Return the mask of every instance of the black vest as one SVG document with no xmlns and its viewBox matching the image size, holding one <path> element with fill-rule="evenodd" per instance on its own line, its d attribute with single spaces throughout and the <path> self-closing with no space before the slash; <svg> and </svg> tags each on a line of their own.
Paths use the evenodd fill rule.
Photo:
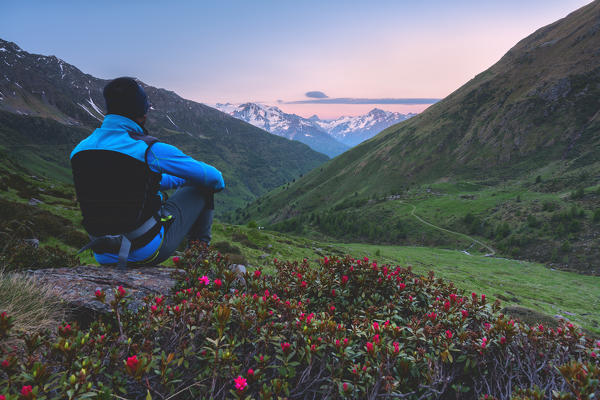
<svg viewBox="0 0 600 400">
<path fill-rule="evenodd" d="M 137 228 L 151 217 L 157 215 L 161 207 L 161 198 L 159 194 L 161 174 L 151 170 L 147 163 L 147 152 L 158 139 L 146 136 L 129 135 L 135 139 L 145 140 L 148 145 L 145 156 L 145 162 L 119 152 L 107 150 L 84 150 L 75 154 L 71 159 L 71 164 L 77 197 L 83 216 L 83 226 L 91 236 L 116 235 L 131 232 Z M 132 248 L 141 247 L 153 239 L 162 227 L 158 224 L 141 237 L 132 242 Z"/>
</svg>

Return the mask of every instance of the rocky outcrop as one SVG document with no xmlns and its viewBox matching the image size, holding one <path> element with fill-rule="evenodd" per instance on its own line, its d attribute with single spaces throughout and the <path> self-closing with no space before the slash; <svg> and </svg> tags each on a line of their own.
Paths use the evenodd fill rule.
<svg viewBox="0 0 600 400">
<path fill-rule="evenodd" d="M 183 271 L 172 268 L 150 267 L 120 269 L 116 267 L 80 266 L 72 268 L 41 269 L 27 272 L 42 282 L 53 286 L 60 295 L 69 305 L 73 311 L 73 318 L 84 326 L 103 315 L 107 316 L 110 312 L 109 304 L 114 298 L 115 289 L 121 285 L 127 291 L 130 301 L 128 305 L 130 310 L 136 311 L 144 305 L 143 298 L 148 295 L 167 294 L 176 284 L 175 275 Z M 95 299 L 95 292 L 100 288 L 106 295 L 105 304 Z"/>
</svg>

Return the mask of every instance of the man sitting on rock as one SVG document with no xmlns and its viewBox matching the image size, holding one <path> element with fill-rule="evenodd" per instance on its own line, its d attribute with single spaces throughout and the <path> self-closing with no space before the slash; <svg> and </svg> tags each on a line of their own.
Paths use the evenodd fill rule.
<svg viewBox="0 0 600 400">
<path fill-rule="evenodd" d="M 187 234 L 189 240 L 210 243 L 213 212 L 213 193 L 222 190 L 225 185 L 221 174 L 216 168 L 193 159 L 176 148 L 148 135 L 144 126 L 150 105 L 146 94 L 142 87 L 132 78 L 122 77 L 109 82 L 103 90 L 107 112 L 101 127 L 77 145 L 71 154 L 71 163 L 76 191 L 83 217 L 83 225 L 92 240 L 84 249 L 91 248 L 97 261 L 101 264 L 125 266 L 158 264 L 170 257 Z M 179 188 L 166 202 L 160 190 Z"/>
</svg>

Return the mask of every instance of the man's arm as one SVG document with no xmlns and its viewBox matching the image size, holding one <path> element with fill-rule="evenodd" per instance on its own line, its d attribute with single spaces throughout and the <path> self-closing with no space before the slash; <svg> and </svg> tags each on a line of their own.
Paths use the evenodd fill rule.
<svg viewBox="0 0 600 400">
<path fill-rule="evenodd" d="M 215 168 L 205 163 L 196 160 L 182 152 L 176 147 L 160 142 L 153 145 L 148 153 L 148 165 L 153 171 L 165 174 L 171 175 L 170 179 L 163 176 L 161 183 L 161 188 L 164 180 L 166 185 L 175 184 L 178 186 L 184 182 L 174 180 L 181 177 L 187 183 L 207 187 L 217 191 L 222 190 L 225 186 L 221 172 Z"/>
<path fill-rule="evenodd" d="M 163 172 L 160 184 L 160 189 L 163 190 L 173 189 L 181 186 L 185 184 L 186 180 Z"/>
</svg>

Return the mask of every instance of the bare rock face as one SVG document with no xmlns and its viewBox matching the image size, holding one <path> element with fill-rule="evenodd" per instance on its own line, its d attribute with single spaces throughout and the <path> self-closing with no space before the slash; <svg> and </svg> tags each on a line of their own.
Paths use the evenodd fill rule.
<svg viewBox="0 0 600 400">
<path fill-rule="evenodd" d="M 149 295 L 157 295 L 169 293 L 176 283 L 175 276 L 183 271 L 172 268 L 150 267 L 120 269 L 116 267 L 81 266 L 72 268 L 41 269 L 28 272 L 42 282 L 53 286 L 61 296 L 73 309 L 73 317 L 83 326 L 87 325 L 92 321 L 103 315 L 108 315 L 111 311 L 109 304 L 114 298 L 115 289 L 121 285 L 127 292 L 130 302 L 128 306 L 131 311 L 137 311 L 144 305 L 143 298 Z M 100 288 L 106 295 L 105 303 L 96 300 L 94 292 Z"/>
</svg>

